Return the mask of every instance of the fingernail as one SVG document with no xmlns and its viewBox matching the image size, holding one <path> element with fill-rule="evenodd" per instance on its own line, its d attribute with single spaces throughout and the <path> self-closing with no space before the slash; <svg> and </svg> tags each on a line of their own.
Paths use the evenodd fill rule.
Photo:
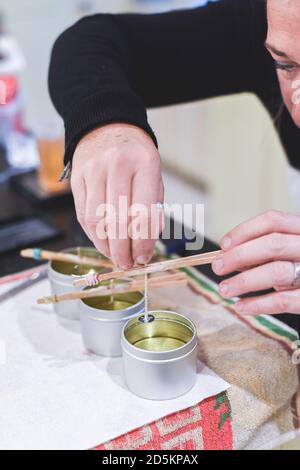
<svg viewBox="0 0 300 470">
<path fill-rule="evenodd" d="M 122 265 L 120 266 L 121 270 L 125 271 L 131 269 L 132 267 L 132 265 Z"/>
<path fill-rule="evenodd" d="M 118 267 L 119 269 L 124 271 L 132 268 L 133 265 L 128 263 L 128 264 L 118 262 L 116 259 L 112 259 L 114 266 Z"/>
<path fill-rule="evenodd" d="M 222 249 L 226 250 L 227 249 L 231 246 L 231 239 L 228 237 L 224 237 L 224 239 L 222 241 L 221 245 Z"/>
<path fill-rule="evenodd" d="M 137 257 L 135 261 L 136 261 L 136 265 L 137 264 L 143 265 L 147 263 L 147 261 L 146 257 L 142 256 L 138 256 L 140 257 Z"/>
<path fill-rule="evenodd" d="M 217 258 L 213 263 L 213 265 L 214 271 L 218 272 L 221 271 L 224 265 L 223 260 L 221 258 Z"/>
<path fill-rule="evenodd" d="M 229 286 L 226 284 L 221 284 L 219 287 L 219 291 L 222 295 L 226 295 L 227 294 L 229 290 Z"/>
</svg>

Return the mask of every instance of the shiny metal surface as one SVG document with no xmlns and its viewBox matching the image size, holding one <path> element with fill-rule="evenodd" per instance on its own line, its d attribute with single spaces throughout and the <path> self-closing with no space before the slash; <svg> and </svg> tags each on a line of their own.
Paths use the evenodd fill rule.
<svg viewBox="0 0 300 470">
<path fill-rule="evenodd" d="M 174 312 L 155 311 L 148 313 L 154 316 L 154 321 L 150 323 L 142 323 L 137 316 L 125 325 L 122 336 L 123 363 L 125 379 L 128 387 L 133 393 L 144 398 L 156 400 L 172 399 L 187 393 L 194 385 L 196 378 L 197 340 L 196 327 L 189 319 Z"/>
<path fill-rule="evenodd" d="M 144 310 L 144 297 L 142 293 L 136 292 L 117 294 L 112 296 L 91 298 L 81 300 L 79 304 L 80 308 L 80 320 L 83 342 L 86 349 L 98 355 L 110 357 L 122 356 L 121 341 L 121 336 L 123 328 L 127 321 L 136 315 L 140 315 Z"/>
<path fill-rule="evenodd" d="M 84 301 L 85 304 L 93 308 L 100 310 L 124 310 L 131 307 L 135 304 L 139 302 L 143 296 L 138 292 L 131 292 L 127 293 L 123 293 L 115 294 L 111 296 L 104 296 L 86 299 Z"/>
<path fill-rule="evenodd" d="M 168 315 L 157 313 L 156 314 L 152 314 L 154 321 L 146 323 L 142 323 L 139 321 L 131 323 L 124 333 L 128 342 L 138 348 L 150 351 L 167 351 L 181 347 L 188 343 L 192 338 L 194 332 L 191 325 L 181 318 L 173 317 L 168 312 Z"/>
<path fill-rule="evenodd" d="M 73 282 L 76 277 L 95 272 L 104 272 L 103 268 L 97 268 L 86 265 L 80 265 L 58 261 L 53 261 L 48 263 L 48 276 L 50 281 L 52 294 L 62 294 L 68 292 L 73 292 L 81 290 L 80 288 L 73 286 Z M 73 301 L 67 301 L 54 304 L 54 310 L 60 317 L 75 320 L 79 320 L 79 303 L 77 299 Z M 71 248 L 63 251 L 68 253 L 77 254 L 84 256 L 97 257 L 101 258 L 102 256 L 96 249 L 87 247 L 79 247 L 77 248 Z"/>
</svg>

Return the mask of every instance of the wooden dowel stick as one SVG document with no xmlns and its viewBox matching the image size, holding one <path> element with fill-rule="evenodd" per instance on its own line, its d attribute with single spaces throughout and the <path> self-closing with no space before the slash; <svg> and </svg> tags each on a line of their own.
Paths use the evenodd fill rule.
<svg viewBox="0 0 300 470">
<path fill-rule="evenodd" d="M 87 256 L 80 256 L 70 253 L 56 252 L 44 250 L 39 250 L 39 258 L 41 259 L 53 261 L 59 261 L 81 265 L 88 265 L 98 267 L 112 268 L 113 264 L 110 260 L 106 259 L 89 257 Z M 32 258 L 36 258 L 35 252 L 36 253 L 35 249 L 25 249 L 20 252 L 22 257 Z"/>
<path fill-rule="evenodd" d="M 107 296 L 121 293 L 143 291 L 144 283 L 142 279 L 141 280 L 131 281 L 124 283 L 115 284 L 111 287 L 110 285 L 106 286 L 101 286 L 92 289 L 76 292 L 68 292 L 63 294 L 44 297 L 37 300 L 37 304 L 54 303 L 62 301 L 75 300 L 95 297 L 98 296 Z M 182 285 L 187 283 L 187 275 L 184 273 L 177 273 L 168 275 L 149 278 L 148 284 L 150 288 L 161 288 L 176 285 Z"/>
<path fill-rule="evenodd" d="M 130 277 L 148 274 L 186 267 L 197 266 L 212 263 L 220 251 L 213 252 L 195 255 L 188 257 L 179 258 L 150 264 L 145 267 L 139 267 L 126 271 L 113 271 L 109 273 L 98 273 L 83 277 L 74 281 L 74 286 L 83 286 L 94 285 L 102 281 L 112 279 L 120 279 L 126 277 Z"/>
</svg>

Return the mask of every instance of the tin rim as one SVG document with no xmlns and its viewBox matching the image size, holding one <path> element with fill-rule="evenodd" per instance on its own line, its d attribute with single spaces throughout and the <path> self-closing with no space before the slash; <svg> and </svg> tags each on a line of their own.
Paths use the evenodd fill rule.
<svg viewBox="0 0 300 470">
<path fill-rule="evenodd" d="M 72 286 L 73 284 L 73 280 L 80 276 L 81 275 L 71 274 L 65 274 L 55 270 L 53 267 L 53 261 L 49 261 L 48 264 L 48 275 L 50 279 L 56 282 L 59 282 L 67 286 Z M 67 253 L 71 253 L 76 254 L 76 250 L 79 248 L 83 249 L 87 251 L 97 251 L 95 248 L 91 247 L 73 247 L 62 250 L 62 252 Z"/>
<path fill-rule="evenodd" d="M 141 296 L 140 300 L 136 303 L 130 306 L 123 309 L 117 310 L 107 310 L 99 309 L 90 306 L 85 303 L 84 299 L 79 299 L 80 314 L 88 316 L 86 317 L 95 321 L 103 321 L 110 322 L 113 320 L 120 320 L 124 321 L 131 320 L 133 315 L 139 315 L 143 313 L 144 309 L 145 302 L 145 298 L 143 292 L 137 292 Z"/>
<path fill-rule="evenodd" d="M 121 341 L 123 350 L 134 357 L 139 360 L 149 360 L 162 361 L 181 358 L 193 351 L 197 345 L 197 330 L 193 321 L 185 316 L 172 311 L 156 310 L 148 313 L 154 316 L 158 314 L 162 314 L 161 320 L 174 322 L 174 317 L 180 323 L 190 328 L 193 334 L 189 341 L 183 345 L 169 350 L 161 351 L 154 351 L 142 349 L 136 346 L 129 341 L 126 336 L 126 331 L 130 326 L 133 327 L 138 320 L 135 318 L 131 319 L 125 324 L 123 328 Z"/>
</svg>

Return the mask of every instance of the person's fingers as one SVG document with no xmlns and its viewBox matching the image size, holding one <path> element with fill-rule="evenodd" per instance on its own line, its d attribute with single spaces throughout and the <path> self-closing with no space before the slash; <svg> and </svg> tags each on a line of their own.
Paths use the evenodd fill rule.
<svg viewBox="0 0 300 470">
<path fill-rule="evenodd" d="M 215 273 L 219 275 L 225 275 L 242 269 L 247 266 L 252 266 L 264 264 L 271 261 L 295 261 L 300 258 L 300 236 L 277 233 L 273 233 L 250 241 L 237 246 L 230 250 L 221 253 L 214 261 L 212 266 Z"/>
<path fill-rule="evenodd" d="M 71 179 L 70 184 L 71 182 L 71 188 L 73 196 L 76 215 L 77 219 L 88 238 L 92 241 L 92 238 L 85 223 L 85 216 L 86 194 L 86 190 L 84 178 L 80 175 L 72 173 Z"/>
<path fill-rule="evenodd" d="M 86 184 L 85 203 L 78 201 L 78 219 L 98 249 L 107 256 L 111 257 L 114 263 L 124 269 L 130 268 L 133 264 L 133 259 L 131 253 L 132 243 L 128 233 L 130 220 L 128 209 L 132 202 L 132 187 L 134 179 L 139 175 L 143 175 L 135 196 L 136 202 L 148 204 L 162 202 L 163 192 L 163 187 L 161 183 L 160 158 L 151 138 L 142 130 L 134 126 L 121 124 L 103 126 L 89 133 L 81 140 L 77 147 L 73 158 L 72 173 L 82 175 Z M 120 198 L 127 198 L 127 203 L 125 209 L 119 208 Z M 139 253 L 152 252 L 147 245 L 139 249 Z M 155 197 L 143 198 L 143 192 L 155 193 Z M 106 204 L 107 214 L 98 208 Z"/>
<path fill-rule="evenodd" d="M 117 165 L 117 160 L 115 164 L 111 166 L 108 177 L 106 194 L 107 202 L 111 209 L 111 211 L 108 215 L 107 220 L 107 227 L 109 243 L 109 247 L 112 259 L 115 265 L 119 266 L 122 270 L 130 269 L 133 265 L 133 260 L 131 254 L 131 243 L 128 232 L 129 228 L 129 219 L 128 215 L 131 202 L 131 176 L 129 171 L 128 173 L 120 161 Z"/>
<path fill-rule="evenodd" d="M 106 175 L 103 173 L 85 173 L 86 197 L 86 204 L 84 216 L 84 224 L 97 250 L 105 256 L 110 258 L 110 252 L 107 237 L 105 230 L 105 214 L 106 192 Z"/>
<path fill-rule="evenodd" d="M 145 178 L 146 170 L 138 172 L 134 177 L 132 191 L 132 217 L 131 226 L 132 248 L 132 256 L 136 264 L 147 264 L 152 257 L 155 244 L 163 227 L 164 210 L 157 207 L 157 203 L 163 203 L 163 187 L 159 168 L 151 167 L 151 177 L 147 178 L 145 184 Z"/>
<path fill-rule="evenodd" d="M 165 215 L 164 208 L 161 208 L 159 213 L 158 220 L 158 236 L 163 232 L 165 225 Z M 163 180 L 161 179 L 159 191 L 159 202 L 164 203 L 164 193 L 165 193 Z"/>
<path fill-rule="evenodd" d="M 252 269 L 258 266 L 254 265 L 253 266 L 249 266 L 238 269 L 237 272 L 244 272 L 250 269 Z"/>
<path fill-rule="evenodd" d="M 236 246 L 256 238 L 275 232 L 290 234 L 300 235 L 300 217 L 296 215 L 273 210 L 259 215 L 245 222 L 241 223 L 223 237 L 221 242 L 221 246 L 224 251 L 231 249 Z"/>
<path fill-rule="evenodd" d="M 86 190 L 84 180 L 82 176 L 78 174 L 72 173 L 70 181 L 72 191 L 74 200 L 76 213 L 77 217 L 82 219 L 84 217 L 86 200 Z"/>
<path fill-rule="evenodd" d="M 219 290 L 222 296 L 226 298 L 235 297 L 244 294 L 272 288 L 279 286 L 291 288 L 294 278 L 294 268 L 293 263 L 289 262 L 279 261 L 266 264 L 246 271 L 222 282 L 219 286 Z"/>
<path fill-rule="evenodd" d="M 252 298 L 240 300 L 233 306 L 237 313 L 244 315 L 253 315 L 274 314 L 287 313 L 300 314 L 300 289 L 291 290 L 282 292 L 277 292 Z"/>
</svg>

